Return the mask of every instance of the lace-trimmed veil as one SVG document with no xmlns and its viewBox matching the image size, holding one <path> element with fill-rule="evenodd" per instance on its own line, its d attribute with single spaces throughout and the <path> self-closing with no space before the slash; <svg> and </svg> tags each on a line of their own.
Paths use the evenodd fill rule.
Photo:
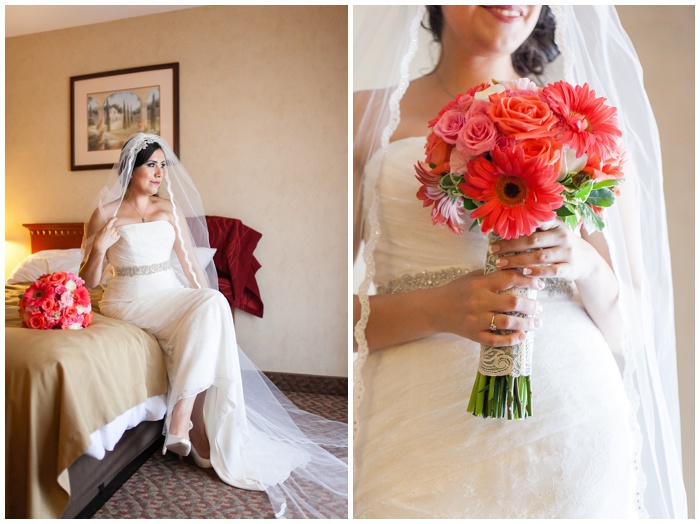
<svg viewBox="0 0 700 524">
<path fill-rule="evenodd" d="M 681 466 L 680 423 L 671 270 L 662 179 L 661 153 L 657 127 L 643 84 L 642 67 L 613 6 L 551 6 L 557 21 L 556 42 L 562 55 L 547 67 L 540 84 L 562 79 L 577 84 L 588 83 L 595 92 L 617 108 L 629 161 L 625 169 L 626 180 L 617 203 L 607 212 L 605 234 L 620 287 L 618 309 L 607 324 L 600 327 L 619 363 L 626 391 L 631 402 L 630 422 L 635 435 L 635 465 L 637 476 L 637 506 L 640 517 L 667 518 L 687 518 L 687 506 Z M 356 416 L 365 391 L 361 370 L 369 352 L 364 333 L 370 313 L 368 296 L 374 273 L 373 251 L 380 234 L 374 188 L 382 157 L 400 117 L 399 105 L 410 79 L 410 64 L 419 47 L 418 35 L 426 8 L 414 6 L 382 6 L 361 22 L 355 33 L 354 56 L 355 77 L 372 78 L 372 90 L 367 96 L 365 114 L 355 115 L 354 158 L 355 166 L 364 166 L 364 170 L 355 172 L 356 202 L 362 202 L 362 226 L 366 243 L 363 252 L 366 272 L 359 288 L 361 316 L 353 331 L 359 348 L 354 370 L 354 407 Z M 361 422 L 354 416 L 355 431 Z"/>
<path fill-rule="evenodd" d="M 110 172 L 106 182 L 96 197 L 90 212 L 97 210 L 105 223 L 116 214 L 123 201 L 134 167 L 135 160 L 139 152 L 153 143 L 157 143 L 162 149 L 166 164 L 163 177 L 163 183 L 158 196 L 170 201 L 175 219 L 176 241 L 183 251 L 187 270 L 193 277 L 198 287 L 210 287 L 218 290 L 218 280 L 213 261 L 209 263 L 203 273 L 196 254 L 196 247 L 210 247 L 204 210 L 201 198 L 190 176 L 169 145 L 161 136 L 151 134 L 139 133 L 130 137 L 124 145 L 119 159 Z M 82 257 L 84 261 L 91 249 L 93 237 L 87 237 L 87 227 L 90 217 L 85 221 L 85 233 L 82 245 Z M 176 267 L 181 268 L 180 260 L 174 254 L 170 262 Z M 114 202 L 119 203 L 111 214 L 105 207 Z"/>
</svg>

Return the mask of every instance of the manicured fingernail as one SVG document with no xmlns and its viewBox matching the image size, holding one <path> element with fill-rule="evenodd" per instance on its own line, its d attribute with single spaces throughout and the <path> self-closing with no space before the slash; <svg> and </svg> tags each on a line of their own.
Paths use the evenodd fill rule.
<svg viewBox="0 0 700 524">
<path fill-rule="evenodd" d="M 492 244 L 491 243 L 490 248 L 491 253 L 498 253 L 500 250 L 500 246 L 496 244 Z"/>
<path fill-rule="evenodd" d="M 543 289 L 545 286 L 545 282 L 541 279 L 537 279 L 537 283 L 536 284 L 539 289 Z"/>
<path fill-rule="evenodd" d="M 542 312 L 543 309 L 541 304 L 539 303 L 538 302 L 536 310 L 538 314 L 539 313 Z"/>
<path fill-rule="evenodd" d="M 523 275 L 528 275 L 532 274 L 532 270 L 529 268 L 523 268 L 522 271 Z"/>
<path fill-rule="evenodd" d="M 504 267 L 508 265 L 508 260 L 506 259 L 498 259 L 496 262 L 496 266 L 499 267 Z"/>
<path fill-rule="evenodd" d="M 539 328 L 542 324 L 542 323 L 541 319 L 537 318 L 534 321 L 535 328 Z"/>
<path fill-rule="evenodd" d="M 518 340 L 520 341 L 524 341 L 526 337 L 524 333 L 520 333 L 518 336 Z"/>
</svg>

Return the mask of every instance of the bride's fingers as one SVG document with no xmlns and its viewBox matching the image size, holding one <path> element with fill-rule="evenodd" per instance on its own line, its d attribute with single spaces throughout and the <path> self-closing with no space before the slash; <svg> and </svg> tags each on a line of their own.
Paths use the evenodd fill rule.
<svg viewBox="0 0 700 524">
<path fill-rule="evenodd" d="M 490 302 L 490 308 L 492 311 L 508 313 L 517 313 L 530 316 L 538 314 L 541 310 L 541 306 L 537 300 L 522 296 L 506 294 L 498 294 L 493 296 Z"/>
<path fill-rule="evenodd" d="M 556 246 L 558 242 L 559 235 L 557 230 L 546 230 L 542 231 L 537 231 L 530 235 L 508 240 L 500 240 L 490 245 L 489 248 L 492 253 L 500 256 L 520 252 L 536 249 L 541 249 Z"/>
<path fill-rule="evenodd" d="M 492 331 L 500 330 L 517 331 L 521 331 L 522 332 L 535 330 L 541 326 L 542 322 L 540 318 L 532 316 L 523 317 L 515 315 L 510 315 L 502 313 L 497 313 L 491 315 L 485 323 L 488 322 L 485 330 Z M 494 330 L 491 329 L 492 325 L 495 326 Z"/>
<path fill-rule="evenodd" d="M 497 259 L 496 264 L 500 269 L 513 268 L 522 268 L 527 267 L 568 263 L 572 257 L 571 249 L 566 245 L 556 245 L 558 246 L 542 249 L 538 249 L 534 251 L 502 256 Z"/>
<path fill-rule="evenodd" d="M 544 288 L 544 282 L 532 276 L 525 275 L 520 271 L 498 271 L 485 276 L 488 289 L 493 292 L 505 291 L 514 288 L 527 288 L 535 290 L 539 290 Z"/>
</svg>

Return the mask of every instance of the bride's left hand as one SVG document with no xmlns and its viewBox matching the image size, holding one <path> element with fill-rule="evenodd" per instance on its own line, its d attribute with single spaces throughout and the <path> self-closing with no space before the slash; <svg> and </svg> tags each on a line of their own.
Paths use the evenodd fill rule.
<svg viewBox="0 0 700 524">
<path fill-rule="evenodd" d="M 593 257 L 600 256 L 594 247 L 576 234 L 560 220 L 556 219 L 541 226 L 533 234 L 515 239 L 498 241 L 491 246 L 492 252 L 499 257 L 497 264 L 501 269 L 522 268 L 523 273 L 534 277 L 549 278 L 556 277 L 574 280 L 585 278 L 596 265 Z M 524 251 L 531 251 L 526 253 L 513 254 Z"/>
</svg>

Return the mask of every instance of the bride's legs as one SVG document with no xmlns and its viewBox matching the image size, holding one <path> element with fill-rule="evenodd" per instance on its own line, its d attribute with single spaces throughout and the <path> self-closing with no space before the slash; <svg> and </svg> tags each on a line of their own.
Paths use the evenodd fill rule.
<svg viewBox="0 0 700 524">
<path fill-rule="evenodd" d="M 179 400 L 174 406 L 168 431 L 170 434 L 187 438 L 190 430 L 190 417 L 192 413 L 196 397 L 192 396 Z"/>
<path fill-rule="evenodd" d="M 190 439 L 199 456 L 205 459 L 208 459 L 210 455 L 210 447 L 204 423 L 204 412 L 203 410 L 206 391 L 202 391 L 195 398 L 191 416 L 193 427 L 190 433 Z"/>
</svg>

